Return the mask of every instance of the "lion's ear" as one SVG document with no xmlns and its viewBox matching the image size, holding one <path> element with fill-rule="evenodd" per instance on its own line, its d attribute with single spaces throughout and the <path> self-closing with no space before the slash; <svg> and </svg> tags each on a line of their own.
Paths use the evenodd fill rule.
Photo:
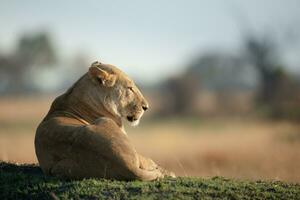
<svg viewBox="0 0 300 200">
<path fill-rule="evenodd" d="M 101 62 L 100 64 L 97 60 L 96 62 L 92 63 L 91 67 L 89 69 L 89 75 L 94 81 L 99 83 L 104 86 L 109 87 L 115 86 L 114 85 L 116 81 L 116 75 L 112 74 L 111 74 L 103 69 L 100 68 Z"/>
</svg>

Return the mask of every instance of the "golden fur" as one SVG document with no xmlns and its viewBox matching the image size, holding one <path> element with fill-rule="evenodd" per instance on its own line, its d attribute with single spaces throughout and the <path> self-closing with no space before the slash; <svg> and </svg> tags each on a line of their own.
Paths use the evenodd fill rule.
<svg viewBox="0 0 300 200">
<path fill-rule="evenodd" d="M 143 113 L 148 107 L 148 103 L 134 83 L 128 76 L 112 65 L 102 64 L 98 62 L 94 62 L 87 73 L 80 78 L 67 92 L 55 99 L 48 113 L 38 127 L 36 132 L 35 143 L 36 154 L 41 168 L 46 174 L 51 175 L 68 178 L 103 178 L 123 180 L 153 180 L 167 176 L 174 176 L 174 174 L 163 169 L 151 160 L 138 154 L 130 142 L 122 124 L 122 118 L 126 119 L 133 125 L 137 125 Z"/>
</svg>

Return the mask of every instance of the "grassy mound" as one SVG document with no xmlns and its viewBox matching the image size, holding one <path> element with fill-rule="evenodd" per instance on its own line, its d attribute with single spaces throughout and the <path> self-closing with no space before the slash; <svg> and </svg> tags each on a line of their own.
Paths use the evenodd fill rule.
<svg viewBox="0 0 300 200">
<path fill-rule="evenodd" d="M 247 199 L 251 200 L 256 199 L 300 199 L 300 184 L 290 184 L 282 182 L 271 182 L 259 181 L 255 182 L 226 179 L 221 177 L 215 177 L 210 179 L 192 178 L 186 178 L 166 179 L 158 181 L 148 182 L 133 181 L 129 182 L 115 181 L 100 179 L 87 179 L 79 181 L 69 181 L 43 175 L 39 167 L 32 165 L 18 165 L 2 162 L 0 165 L 0 199 Z"/>
</svg>

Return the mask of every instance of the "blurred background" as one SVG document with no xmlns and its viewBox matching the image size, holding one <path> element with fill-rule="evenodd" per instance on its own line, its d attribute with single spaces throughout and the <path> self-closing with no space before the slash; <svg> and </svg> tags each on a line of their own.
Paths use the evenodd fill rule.
<svg viewBox="0 0 300 200">
<path fill-rule="evenodd" d="M 92 62 L 96 60 L 118 66 L 137 82 L 150 103 L 150 110 L 146 112 L 140 126 L 135 128 L 127 127 L 128 134 L 138 151 L 181 176 L 199 176 L 203 177 L 220 176 L 253 179 L 273 179 L 300 183 L 300 2 L 296 0 L 254 0 L 250 1 L 238 0 L 219 1 L 215 0 L 133 1 L 32 1 L 1 0 L 0 8 L 0 160 L 22 163 L 37 163 L 33 143 L 36 127 L 45 115 L 55 97 L 62 93 L 84 73 Z"/>
</svg>

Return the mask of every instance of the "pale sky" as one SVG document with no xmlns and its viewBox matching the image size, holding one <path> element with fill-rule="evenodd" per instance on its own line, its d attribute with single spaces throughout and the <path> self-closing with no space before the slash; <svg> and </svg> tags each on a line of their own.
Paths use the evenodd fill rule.
<svg viewBox="0 0 300 200">
<path fill-rule="evenodd" d="M 0 50 L 9 52 L 14 46 L 16 40 L 20 34 L 33 31 L 48 30 L 51 34 L 57 47 L 62 55 L 67 57 L 78 52 L 85 52 L 91 61 L 97 60 L 119 66 L 126 72 L 142 81 L 154 82 L 163 78 L 182 71 L 184 67 L 194 56 L 209 49 L 224 49 L 235 52 L 241 41 L 241 29 L 249 26 L 242 23 L 246 20 L 252 30 L 256 32 L 262 32 L 269 30 L 276 32 L 287 29 L 299 31 L 300 23 L 300 0 L 294 0 L 197 0 L 158 0 L 154 1 L 136 0 L 127 1 L 115 0 L 66 1 L 54 0 L 50 1 L 26 0 L 22 1 L 12 0 L 0 1 Z M 300 63 L 300 45 L 290 46 L 286 54 L 292 63 Z"/>
</svg>

